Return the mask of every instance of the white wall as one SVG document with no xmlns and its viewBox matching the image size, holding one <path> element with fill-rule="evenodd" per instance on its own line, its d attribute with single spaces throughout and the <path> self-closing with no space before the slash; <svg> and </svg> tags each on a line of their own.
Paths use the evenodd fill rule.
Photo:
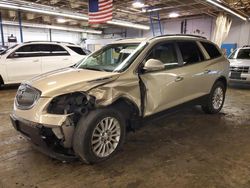
<svg viewBox="0 0 250 188">
<path fill-rule="evenodd" d="M 214 29 L 215 23 L 216 18 L 214 18 L 207 16 L 203 16 L 199 17 L 187 18 L 187 34 L 190 34 L 201 35 L 205 37 L 210 40 L 211 40 Z M 250 22 L 243 22 L 243 21 L 239 19 L 234 17 L 230 31 L 228 36 L 224 42 L 225 43 L 237 43 L 238 46 L 249 45 L 250 45 Z M 163 32 L 163 34 L 180 34 L 181 32 L 181 22 L 185 19 L 170 19 L 172 20 L 167 20 L 162 22 Z M 135 29 L 126 29 L 127 35 L 128 38 L 139 37 L 152 37 L 152 31 L 142 31 Z M 116 29 L 115 32 L 118 33 L 124 31 L 124 29 Z M 110 32 L 113 30 L 108 29 L 106 31 Z M 122 37 L 120 36 L 116 36 L 116 38 Z M 94 42 L 98 42 L 98 40 Z"/>
<path fill-rule="evenodd" d="M 52 41 L 60 41 L 71 42 L 79 44 L 82 38 L 87 38 L 85 47 L 92 46 L 91 48 L 95 48 L 93 46 L 99 47 L 118 39 L 124 37 L 124 32 L 126 32 L 127 38 L 144 37 L 152 37 L 152 31 L 144 31 L 136 29 L 128 28 L 112 28 L 104 29 L 104 33 L 109 33 L 106 35 L 93 35 L 89 34 L 85 36 L 78 32 L 72 32 L 56 30 L 52 30 Z M 208 16 L 203 16 L 199 17 L 187 18 L 187 34 L 195 34 L 204 36 L 211 40 L 212 33 L 214 28 L 215 19 Z M 244 22 L 234 17 L 231 29 L 229 35 L 224 43 L 237 43 L 239 47 L 250 43 L 250 23 Z M 49 41 L 49 29 L 31 28 L 23 27 L 23 35 L 24 41 L 41 40 L 45 40 Z M 181 22 L 185 19 L 170 19 L 162 22 L 163 34 L 177 34 L 181 32 Z M 7 44 L 7 38 L 12 34 L 17 37 L 18 42 L 20 43 L 20 36 L 19 27 L 17 26 L 3 25 L 5 43 Z M 115 33 L 114 35 L 111 33 Z"/>
<path fill-rule="evenodd" d="M 62 31 L 56 30 L 52 30 L 52 41 L 68 42 L 73 42 L 71 43 L 79 44 L 81 37 L 81 33 L 75 32 Z"/>
<path fill-rule="evenodd" d="M 187 18 L 187 34 L 192 34 L 205 36 L 206 38 L 210 39 L 212 34 L 214 22 L 214 19 L 210 17 L 206 16 L 201 16 L 199 17 Z M 116 38 L 119 38 L 123 35 L 117 35 L 117 33 L 119 33 L 126 32 L 127 38 L 145 37 L 145 38 L 150 37 L 154 36 L 153 35 L 151 30 L 147 31 L 143 31 L 136 29 L 128 28 L 114 29 L 106 28 L 104 32 L 106 33 L 110 33 L 114 32 Z M 169 20 L 163 21 L 160 23 L 162 24 L 162 28 L 163 34 L 180 34 L 181 32 L 181 22 L 185 19 L 173 19 Z"/>
<path fill-rule="evenodd" d="M 248 22 L 244 22 L 238 19 L 233 19 L 232 25 L 228 36 L 224 42 L 225 43 L 237 43 L 238 47 L 240 47 L 244 45 L 250 45 L 250 23 Z"/>
<path fill-rule="evenodd" d="M 213 18 L 207 16 L 203 16 L 201 17 L 187 18 L 187 28 L 186 34 L 190 34 L 199 35 L 203 36 L 209 39 L 211 38 L 211 36 L 213 29 L 213 22 L 214 22 Z M 181 32 L 181 22 L 185 19 L 170 19 L 172 20 L 167 20 L 162 22 L 162 26 L 163 34 L 180 34 Z M 150 37 L 152 36 L 152 32 L 150 31 L 144 31 L 143 34 L 144 37 Z"/>
<path fill-rule="evenodd" d="M 50 40 L 49 34 L 49 30 L 48 29 L 34 28 L 23 27 L 23 38 L 24 42 L 29 41 L 38 41 L 40 40 L 45 41 L 43 40 L 48 41 Z M 81 33 L 77 32 L 72 32 L 57 30 L 52 30 L 52 41 L 72 42 L 73 43 L 79 44 L 79 43 L 81 39 Z M 17 26 L 4 25 L 3 27 L 4 35 L 4 40 L 7 45 L 8 45 L 8 36 L 10 36 L 12 34 L 17 37 L 17 42 L 19 43 L 21 42 L 20 35 L 19 27 Z"/>
</svg>

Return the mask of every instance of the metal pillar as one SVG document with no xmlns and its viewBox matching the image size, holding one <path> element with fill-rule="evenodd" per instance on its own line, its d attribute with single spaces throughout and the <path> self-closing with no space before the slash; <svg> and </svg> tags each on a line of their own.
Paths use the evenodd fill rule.
<svg viewBox="0 0 250 188">
<path fill-rule="evenodd" d="M 3 27 L 2 18 L 2 14 L 0 11 L 0 28 L 1 34 L 2 46 L 5 46 L 4 38 Z"/>
<path fill-rule="evenodd" d="M 187 19 L 185 19 L 184 26 L 184 34 L 186 34 L 187 30 Z"/>
<path fill-rule="evenodd" d="M 186 19 L 182 21 L 181 24 L 181 34 L 186 34 L 187 30 L 187 19 Z"/>
<path fill-rule="evenodd" d="M 18 12 L 18 19 L 19 23 L 20 37 L 22 44 L 23 42 L 23 37 L 22 24 L 21 12 L 19 10 Z"/>
<path fill-rule="evenodd" d="M 51 43 L 52 41 L 52 32 L 50 28 L 49 30 L 49 39 Z"/>
</svg>

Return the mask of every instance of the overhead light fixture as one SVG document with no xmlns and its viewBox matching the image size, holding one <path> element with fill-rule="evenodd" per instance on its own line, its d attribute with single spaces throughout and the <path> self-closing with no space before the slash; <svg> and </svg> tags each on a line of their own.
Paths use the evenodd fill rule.
<svg viewBox="0 0 250 188">
<path fill-rule="evenodd" d="M 56 16 L 61 17 L 69 18 L 79 20 L 83 20 L 88 21 L 88 16 L 80 14 L 74 13 L 75 14 L 69 13 L 64 13 L 56 11 L 51 10 L 47 10 L 27 7 L 22 6 L 13 4 L 10 4 L 0 3 L 0 7 L 3 8 L 9 9 L 20 10 L 31 12 Z M 131 22 L 127 22 L 120 20 L 111 20 L 113 21 L 109 21 L 106 23 L 113 25 L 128 27 L 145 30 L 149 30 L 151 28 L 148 26 L 139 24 L 135 24 Z"/>
<path fill-rule="evenodd" d="M 178 13 L 172 12 L 174 13 L 170 13 L 169 16 L 171 18 L 176 18 L 180 16 Z"/>
<path fill-rule="evenodd" d="M 144 8 L 143 7 L 142 12 L 153 12 L 158 11 L 164 9 L 162 8 L 156 8 L 150 9 Z"/>
<path fill-rule="evenodd" d="M 143 1 L 139 0 L 135 0 L 132 5 L 133 7 L 138 8 L 143 8 L 145 5 Z"/>
<path fill-rule="evenodd" d="M 232 14 L 245 21 L 247 21 L 247 18 L 230 9 L 231 8 L 228 8 L 225 6 L 212 0 L 208 0 L 206 1 L 226 11 Z"/>
<path fill-rule="evenodd" d="M 59 23 L 63 23 L 67 22 L 65 19 L 61 18 L 57 18 L 57 22 Z"/>
</svg>

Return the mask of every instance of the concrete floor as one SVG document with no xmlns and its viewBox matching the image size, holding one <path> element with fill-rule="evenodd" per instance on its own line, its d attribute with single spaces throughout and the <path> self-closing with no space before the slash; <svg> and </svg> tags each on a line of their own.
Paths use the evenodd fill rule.
<svg viewBox="0 0 250 188">
<path fill-rule="evenodd" d="M 11 126 L 9 118 L 9 114 L 12 109 L 13 98 L 17 87 L 11 87 L 0 90 L 0 188 L 4 187 L 59 187 L 77 187 L 81 188 L 86 187 L 126 187 L 130 188 L 137 187 L 188 187 L 192 188 L 199 187 L 223 187 L 227 188 L 234 187 L 238 188 L 245 187 L 250 187 L 250 86 L 233 86 L 228 91 L 225 105 L 223 111 L 217 115 L 206 115 L 197 107 L 180 111 L 176 114 L 146 123 L 141 129 L 134 133 L 129 134 L 123 150 L 112 159 L 101 164 L 91 166 L 76 162 L 68 164 L 64 164 L 48 157 L 34 150 L 27 141 L 20 136 Z"/>
</svg>

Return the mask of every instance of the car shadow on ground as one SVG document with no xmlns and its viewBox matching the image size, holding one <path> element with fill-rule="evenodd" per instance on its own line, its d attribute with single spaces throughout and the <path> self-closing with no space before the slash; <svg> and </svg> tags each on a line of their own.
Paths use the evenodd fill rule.
<svg viewBox="0 0 250 188">
<path fill-rule="evenodd" d="M 230 88 L 234 89 L 249 90 L 250 90 L 250 83 L 230 83 L 229 86 Z"/>
<path fill-rule="evenodd" d="M 4 91 L 13 90 L 17 90 L 20 84 L 12 84 L 10 85 L 6 85 L 2 87 L 0 87 L 0 91 Z"/>
</svg>

